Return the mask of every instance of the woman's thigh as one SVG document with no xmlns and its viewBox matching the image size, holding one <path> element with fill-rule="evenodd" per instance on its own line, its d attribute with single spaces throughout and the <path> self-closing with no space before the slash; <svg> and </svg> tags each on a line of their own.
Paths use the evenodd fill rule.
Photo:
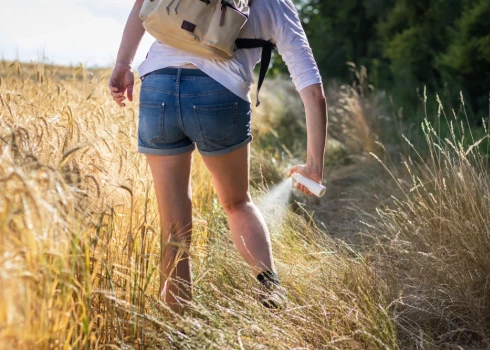
<svg viewBox="0 0 490 350">
<path fill-rule="evenodd" d="M 249 167 L 250 145 L 248 144 L 232 152 L 219 156 L 202 156 L 204 162 L 211 174 L 216 191 L 219 199 L 224 208 L 232 208 L 236 205 L 244 202 L 250 200 L 249 191 Z"/>
<path fill-rule="evenodd" d="M 183 154 L 167 156 L 147 155 L 147 159 L 153 176 L 155 191 L 158 203 L 162 228 L 164 239 L 170 234 L 174 239 L 190 241 L 190 233 L 192 226 L 192 218 L 191 185 L 190 178 L 192 159 L 192 152 L 188 152 Z"/>
</svg>

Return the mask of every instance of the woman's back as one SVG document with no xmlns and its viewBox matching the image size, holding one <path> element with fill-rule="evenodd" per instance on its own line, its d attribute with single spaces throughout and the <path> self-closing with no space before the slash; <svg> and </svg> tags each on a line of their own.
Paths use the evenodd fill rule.
<svg viewBox="0 0 490 350">
<path fill-rule="evenodd" d="M 290 0 L 254 0 L 250 10 L 250 17 L 241 32 L 240 38 L 255 38 L 269 40 L 276 44 L 279 52 L 285 61 L 298 91 L 308 85 L 321 82 L 321 78 L 296 10 Z M 243 99 L 250 102 L 250 88 L 254 81 L 253 74 L 253 69 L 260 60 L 261 56 L 261 49 L 246 49 L 236 50 L 233 59 L 221 61 L 210 60 L 169 46 L 160 42 L 156 41 L 152 46 L 145 61 L 139 66 L 139 74 L 142 76 L 159 69 L 174 66 L 176 67 L 191 63 L 213 78 L 234 93 Z"/>
</svg>

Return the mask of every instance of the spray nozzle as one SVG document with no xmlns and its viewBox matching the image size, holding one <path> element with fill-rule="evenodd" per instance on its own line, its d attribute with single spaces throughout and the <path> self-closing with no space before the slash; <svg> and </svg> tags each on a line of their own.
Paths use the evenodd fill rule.
<svg viewBox="0 0 490 350">
<path fill-rule="evenodd" d="M 293 179 L 294 179 L 299 183 L 303 185 L 311 192 L 318 197 L 322 197 L 325 193 L 326 192 L 326 188 L 322 185 L 310 179 L 303 176 L 296 172 L 291 175 Z"/>
</svg>

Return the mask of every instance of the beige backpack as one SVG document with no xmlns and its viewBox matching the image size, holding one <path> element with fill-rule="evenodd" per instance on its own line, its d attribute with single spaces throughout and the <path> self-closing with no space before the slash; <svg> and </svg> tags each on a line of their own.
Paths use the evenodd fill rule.
<svg viewBox="0 0 490 350">
<path fill-rule="evenodd" d="M 237 39 L 249 16 L 251 0 L 144 0 L 139 16 L 143 21 L 143 25 L 147 32 L 161 42 L 206 58 L 217 60 L 231 59 L 236 49 L 263 48 L 257 95 L 257 107 L 259 103 L 258 94 L 266 74 L 269 65 L 274 44 L 268 41 L 253 38 L 249 39 Z"/>
<path fill-rule="evenodd" d="M 228 59 L 232 57 L 235 46 L 235 42 L 242 28 L 248 19 L 249 9 L 241 0 L 145 0 L 141 9 L 140 16 L 143 21 L 143 25 L 147 32 L 163 43 L 189 51 L 211 59 Z"/>
</svg>

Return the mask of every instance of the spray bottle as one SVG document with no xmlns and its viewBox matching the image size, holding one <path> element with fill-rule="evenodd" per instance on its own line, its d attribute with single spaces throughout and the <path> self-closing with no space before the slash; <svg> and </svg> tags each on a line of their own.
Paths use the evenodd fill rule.
<svg viewBox="0 0 490 350">
<path fill-rule="evenodd" d="M 291 176 L 299 183 L 303 185 L 312 193 L 318 197 L 322 197 L 325 193 L 326 192 L 326 188 L 322 185 L 310 179 L 303 176 L 296 172 L 291 175 Z"/>
</svg>

